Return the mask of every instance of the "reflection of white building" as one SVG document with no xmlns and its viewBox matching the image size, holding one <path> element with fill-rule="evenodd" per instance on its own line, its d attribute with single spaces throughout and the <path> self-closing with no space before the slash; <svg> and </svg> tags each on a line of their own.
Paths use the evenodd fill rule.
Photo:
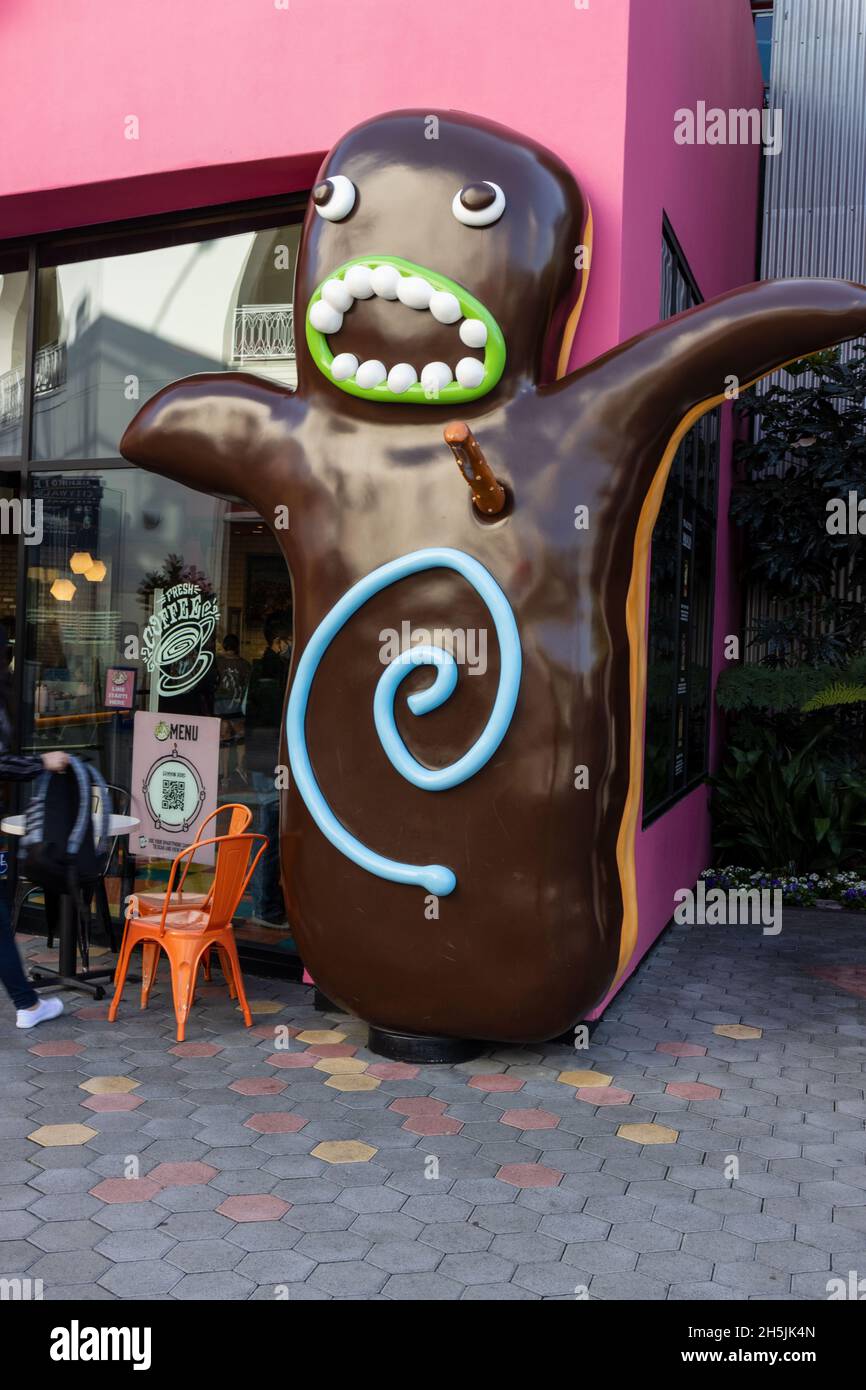
<svg viewBox="0 0 866 1390">
<path fill-rule="evenodd" d="M 297 225 L 58 266 L 41 271 L 38 347 L 35 388 L 34 453 L 39 459 L 116 457 L 119 438 L 138 405 L 169 381 L 197 372 L 232 369 L 252 371 L 293 387 L 296 383 L 292 298 L 299 229 Z"/>
</svg>

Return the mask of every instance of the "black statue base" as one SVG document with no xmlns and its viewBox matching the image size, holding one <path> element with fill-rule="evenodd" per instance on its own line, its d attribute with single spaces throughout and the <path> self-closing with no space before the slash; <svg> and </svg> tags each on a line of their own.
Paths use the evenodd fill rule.
<svg viewBox="0 0 866 1390">
<path fill-rule="evenodd" d="M 454 1064 L 471 1060 L 480 1055 L 483 1049 L 483 1043 L 470 1040 L 396 1032 L 370 1026 L 367 1046 L 370 1051 L 389 1060 L 422 1065 L 435 1064 Z"/>
</svg>

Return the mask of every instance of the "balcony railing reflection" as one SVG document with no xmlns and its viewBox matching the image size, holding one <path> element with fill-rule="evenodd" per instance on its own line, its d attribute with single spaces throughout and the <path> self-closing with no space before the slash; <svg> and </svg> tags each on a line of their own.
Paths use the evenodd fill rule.
<svg viewBox="0 0 866 1390">
<path fill-rule="evenodd" d="M 34 395 L 41 397 L 57 390 L 66 384 L 67 376 L 67 352 L 65 343 L 56 343 L 45 346 L 36 352 L 34 363 Z M 23 417 L 24 399 L 24 369 L 14 368 L 0 375 L 0 427 L 15 423 Z"/>
<path fill-rule="evenodd" d="M 236 362 L 255 361 L 276 361 L 295 358 L 293 304 L 239 305 L 235 311 L 232 359 Z"/>
</svg>

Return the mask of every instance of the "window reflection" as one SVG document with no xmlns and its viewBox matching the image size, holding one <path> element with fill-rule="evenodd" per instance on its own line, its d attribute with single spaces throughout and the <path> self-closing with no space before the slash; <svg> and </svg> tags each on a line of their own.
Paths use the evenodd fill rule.
<svg viewBox="0 0 866 1390">
<path fill-rule="evenodd" d="M 43 459 L 117 457 L 119 438 L 140 404 L 165 384 L 189 374 L 230 368 L 248 370 L 294 388 L 296 377 L 292 296 L 300 226 L 291 225 L 41 268 L 39 275 L 33 457 Z"/>
<path fill-rule="evenodd" d="M 27 275 L 25 270 L 9 270 L 3 274 L 3 263 L 0 261 L 0 456 L 18 456 L 22 449 L 22 427 L 24 407 L 24 370 L 26 350 L 27 318 Z"/>
</svg>

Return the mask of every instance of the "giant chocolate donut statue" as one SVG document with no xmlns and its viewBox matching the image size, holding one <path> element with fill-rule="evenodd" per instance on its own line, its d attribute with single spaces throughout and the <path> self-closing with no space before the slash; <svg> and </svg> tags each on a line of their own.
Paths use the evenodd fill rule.
<svg viewBox="0 0 866 1390">
<path fill-rule="evenodd" d="M 291 768 L 281 807 L 281 864 L 290 921 L 304 960 L 323 993 L 379 1030 L 433 1038 L 537 1041 L 561 1035 L 600 1001 L 636 950 L 637 918 L 634 847 L 642 784 L 647 560 L 653 526 L 676 444 L 693 421 L 721 400 L 732 375 L 743 387 L 793 359 L 866 332 L 866 288 L 837 280 L 791 280 L 751 284 L 661 323 L 569 375 L 564 374 L 583 291 L 574 251 L 589 240 L 588 208 L 571 173 L 550 151 L 506 129 L 460 113 L 392 112 L 353 128 L 326 158 L 304 224 L 294 295 L 299 379 L 296 393 L 243 373 L 197 375 L 165 388 L 139 411 L 120 444 L 126 459 L 212 495 L 243 498 L 275 527 L 294 585 L 295 644 L 281 760 Z"/>
</svg>

